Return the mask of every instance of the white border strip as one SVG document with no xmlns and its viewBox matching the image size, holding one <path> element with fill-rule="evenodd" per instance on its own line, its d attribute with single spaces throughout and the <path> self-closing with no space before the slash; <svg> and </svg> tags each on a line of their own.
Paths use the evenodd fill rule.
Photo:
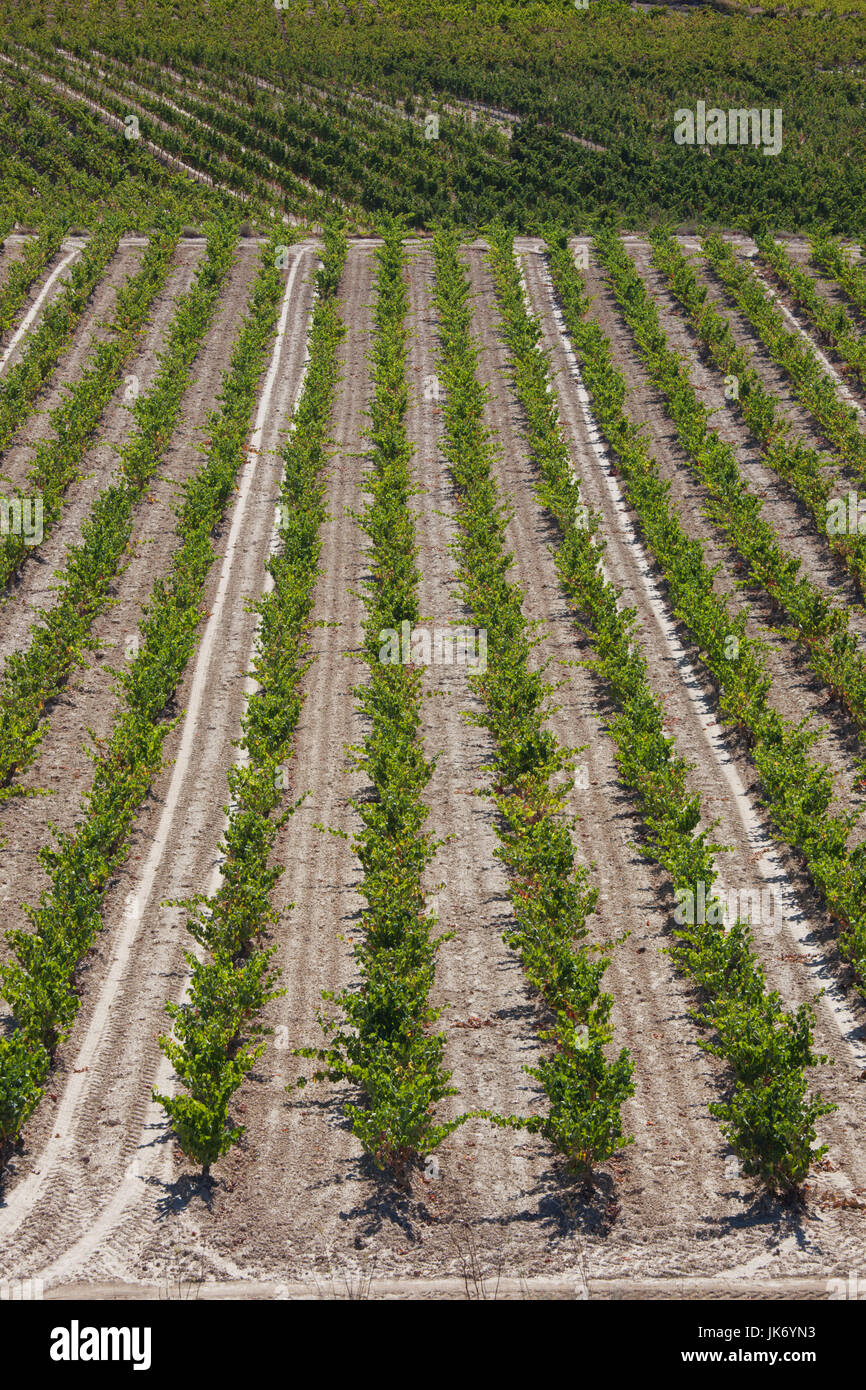
<svg viewBox="0 0 866 1390">
<path fill-rule="evenodd" d="M 22 338 L 28 331 L 39 313 L 44 302 L 61 273 L 80 255 L 84 242 L 73 244 L 65 256 L 50 274 L 33 304 L 12 336 L 0 360 L 0 376 L 4 372 L 10 358 Z M 70 247 L 68 240 L 64 247 Z"/>
</svg>

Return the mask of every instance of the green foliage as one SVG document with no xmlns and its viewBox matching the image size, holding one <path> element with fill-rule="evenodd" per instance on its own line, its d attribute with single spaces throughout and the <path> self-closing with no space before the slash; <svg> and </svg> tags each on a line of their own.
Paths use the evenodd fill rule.
<svg viewBox="0 0 866 1390">
<path fill-rule="evenodd" d="M 301 680 L 308 666 L 308 640 L 320 545 L 317 534 L 325 514 L 322 474 L 327 455 L 331 411 L 338 374 L 337 351 L 344 330 L 334 300 L 347 248 L 341 227 L 336 224 L 327 228 L 310 339 L 310 365 L 282 455 L 286 466 L 281 491 L 280 550 L 266 562 L 274 588 L 257 603 L 259 624 L 252 674 L 257 683 L 244 711 L 241 746 L 247 757 L 229 770 L 230 814 L 220 851 L 223 858 L 220 887 L 212 899 L 202 897 L 183 904 L 191 911 L 186 928 L 209 955 L 204 962 L 188 954 L 192 977 L 188 999 L 179 1006 L 169 1001 L 165 1007 L 174 1024 L 173 1035 L 160 1038 L 161 1046 L 188 1094 L 172 1097 L 156 1092 L 183 1151 L 207 1169 L 242 1137 L 243 1127 L 231 1123 L 228 1106 L 250 1068 L 265 1048 L 259 1016 L 266 1003 L 284 992 L 276 987 L 279 971 L 271 965 L 274 948 L 261 945 L 269 927 L 278 920 L 269 899 L 284 869 L 271 861 L 276 833 L 294 808 L 278 813 L 284 794 L 278 772 L 292 754 L 295 729 L 302 705 Z"/>
<path fill-rule="evenodd" d="M 797 398 L 818 422 L 824 434 L 838 450 L 841 458 L 862 478 L 866 478 L 866 435 L 860 430 L 858 411 L 841 400 L 834 382 L 823 370 L 809 342 L 786 325 L 782 312 L 772 301 L 751 267 L 737 259 L 731 247 L 717 235 L 703 237 L 702 245 L 706 257 L 742 312 L 760 336 L 773 360 L 781 366 L 791 380 Z"/>
<path fill-rule="evenodd" d="M 707 912 L 707 920 L 679 928 L 673 957 L 680 969 L 692 978 L 704 1001 L 695 1018 L 711 1035 L 704 1045 L 728 1064 L 731 1084 L 727 1098 L 710 1106 L 747 1171 L 776 1193 L 794 1193 L 826 1148 L 816 1145 L 816 1121 L 834 1108 L 819 1095 L 808 1096 L 804 1070 L 827 1060 L 812 1051 L 813 1011 L 807 1006 L 787 1014 L 776 994 L 768 992 L 747 925 L 737 920 L 728 931 Z M 625 382 L 612 363 L 609 345 L 597 325 L 585 319 L 589 304 L 563 233 L 553 232 L 548 243 L 553 280 L 597 418 L 616 456 L 625 494 L 637 513 L 649 549 L 664 573 L 674 613 L 688 627 L 723 689 L 722 714 L 729 722 L 754 719 L 753 755 L 762 756 L 761 737 L 787 743 L 784 781 L 794 789 L 792 769 L 804 764 L 808 739 L 802 730 L 788 727 L 765 702 L 769 683 L 756 648 L 745 639 L 742 616 L 732 621 L 725 602 L 716 595 L 699 546 L 688 539 L 668 501 L 668 489 L 635 426 L 624 414 Z M 597 654 L 597 668 L 608 683 L 619 712 L 610 722 L 620 778 L 636 799 L 646 829 L 645 853 L 667 870 L 674 888 L 696 894 L 701 883 L 712 903 L 717 845 L 709 843 L 701 824 L 701 798 L 686 787 L 689 768 L 664 730 L 664 706 L 651 689 L 632 611 L 619 609 L 619 594 L 602 572 L 604 547 L 596 519 L 587 527 L 575 526 L 569 508 L 553 506 L 563 537 L 556 558 L 563 585 Z M 826 812 L 827 777 L 798 784 L 818 794 L 803 821 L 814 826 L 815 811 Z M 742 644 L 737 662 L 724 657 L 726 635 L 735 632 Z M 781 819 L 781 797 L 769 799 L 771 814 Z M 554 479 L 544 479 L 555 503 Z M 566 485 L 565 457 L 559 472 Z"/>
<path fill-rule="evenodd" d="M 206 581 L 215 556 L 214 531 L 222 519 L 242 463 L 258 384 L 283 292 L 272 245 L 267 245 L 251 297 L 250 314 L 242 325 L 221 392 L 220 407 L 208 419 L 210 442 L 203 466 L 186 482 L 178 512 L 178 545 L 167 573 L 156 580 L 142 627 L 143 643 L 131 666 L 117 676 L 121 702 L 111 733 L 94 756 L 95 772 L 81 821 L 69 831 L 56 833 L 57 847 L 45 845 L 39 855 L 50 881 L 37 906 L 26 907 L 33 931 L 17 930 L 7 934 L 15 955 L 0 966 L 3 996 L 11 1006 L 21 1045 L 38 1057 L 51 1056 L 59 1041 L 67 1035 L 77 1012 L 76 972 L 101 928 L 101 900 L 117 867 L 124 861 L 136 814 L 162 762 L 162 744 L 173 722 L 167 710 L 195 645 Z M 32 1109 L 40 1070 L 36 1067 L 22 1074 L 17 1109 L 25 1119 Z"/>
<path fill-rule="evenodd" d="M 861 263 L 853 260 L 843 248 L 823 231 L 818 231 L 812 239 L 811 246 L 813 256 L 819 267 L 834 280 L 842 288 L 861 317 L 866 316 L 866 273 Z"/>
<path fill-rule="evenodd" d="M 536 231 L 551 217 L 572 225 L 611 220 L 633 226 L 667 222 L 749 227 L 759 215 L 770 226 L 863 234 L 866 215 L 866 172 L 852 155 L 862 139 L 861 25 L 857 15 L 794 15 L 761 24 L 748 14 L 716 14 L 708 6 L 643 14 L 623 4 L 591 0 L 587 12 L 569 4 L 364 4 L 220 5 L 216 11 L 196 0 L 169 9 L 153 0 L 122 12 L 104 0 L 64 6 L 47 26 L 44 13 L 4 0 L 7 52 L 29 67 L 13 79 L 43 106 L 59 103 L 28 70 L 42 71 L 120 119 L 138 112 L 145 138 L 232 194 L 201 188 L 199 198 L 231 197 L 259 218 L 273 208 L 318 221 L 338 205 L 367 228 L 383 213 L 405 216 L 414 226 L 429 226 L 446 216 L 477 227 L 499 214 L 523 231 Z M 754 146 L 689 147 L 674 142 L 674 112 L 701 99 L 724 108 L 783 110 L 783 148 L 770 159 Z M 126 173 L 133 153 L 115 147 L 134 143 L 114 139 L 111 161 Z M 424 118 L 435 111 L 440 119 L 437 139 L 425 138 Z M 159 167 L 159 179 L 176 199 L 178 175 Z M 34 200 L 22 170 L 15 181 L 17 196 Z M 88 155 L 74 148 L 75 183 Z M 862 9 L 862 0 L 831 0 L 837 8 Z M 92 122 L 81 99 L 62 98 Z M 10 182 L 20 160 L 9 154 Z"/>
<path fill-rule="evenodd" d="M 759 373 L 753 367 L 748 353 L 737 345 L 728 316 L 707 298 L 706 289 L 699 284 L 695 271 L 670 233 L 660 230 L 652 234 L 653 263 L 667 278 L 670 290 L 688 312 L 693 329 L 717 366 L 724 372 L 738 377 L 737 409 L 756 438 L 764 447 L 763 464 L 781 478 L 811 515 L 814 526 L 866 596 L 866 536 L 837 534 L 828 529 L 828 498 L 845 493 L 847 486 L 840 472 L 838 458 L 833 468 L 829 457 L 807 446 L 801 438 L 791 438 L 792 423 L 784 417 L 776 397 L 764 387 Z"/>
<path fill-rule="evenodd" d="M 772 682 L 759 644 L 746 636 L 744 612 L 732 613 L 726 601 L 714 592 L 712 572 L 697 541 L 690 540 L 668 500 L 669 488 L 636 425 L 624 415 L 625 379 L 614 366 L 609 345 L 599 326 L 585 317 L 589 302 L 573 265 L 564 234 L 553 239 L 551 265 L 562 308 L 593 404 L 595 415 L 617 457 L 624 492 L 637 513 L 646 544 L 663 571 L 673 613 L 691 633 L 703 663 L 719 686 L 721 720 L 744 734 L 760 778 L 758 792 L 777 836 L 798 852 L 833 918 L 842 924 L 840 951 L 851 961 L 860 989 L 866 979 L 866 863 L 846 845 L 859 812 L 830 814 L 833 791 L 833 770 L 808 755 L 817 733 L 781 717 L 768 697 Z M 730 657 L 731 638 L 736 639 L 737 658 Z"/>
<path fill-rule="evenodd" d="M 866 386 L 866 338 L 860 333 L 843 305 L 833 305 L 820 294 L 812 276 L 796 265 L 782 244 L 769 235 L 758 236 L 757 243 L 760 253 L 772 268 L 781 284 L 785 287 L 818 330 L 823 340 L 837 352 L 846 368 L 855 374 L 861 386 Z"/>
<path fill-rule="evenodd" d="M 29 65 L 19 66 L 19 49 L 0 31 L 0 47 L 12 61 L 3 63 L 3 98 L 0 104 L 0 190 L 14 206 L 17 218 L 28 225 L 59 217 L 68 223 L 92 227 L 103 218 L 118 214 L 127 229 L 149 230 L 154 224 L 153 207 L 183 223 L 204 223 L 227 212 L 232 200 L 158 161 L 141 140 L 126 140 L 79 100 L 46 82 Z"/>
<path fill-rule="evenodd" d="M 360 710 L 367 716 L 364 743 L 353 751 L 356 767 L 366 775 L 374 794 L 350 802 L 362 825 L 352 844 L 364 871 L 360 891 L 367 903 L 360 920 L 364 939 L 354 947 L 361 987 L 323 996 L 337 1008 L 336 1016 L 319 1015 L 329 1046 L 296 1050 L 325 1064 L 312 1078 L 348 1081 L 361 1089 L 364 1103 L 346 1107 L 355 1135 L 375 1162 L 403 1186 L 420 1155 L 433 1151 L 467 1116 L 442 1124 L 435 1119 L 437 1102 L 456 1093 L 443 1066 L 444 1034 L 431 1030 L 440 1012 L 429 1004 L 438 948 L 444 938 L 432 935 L 433 919 L 426 910 L 421 878 L 438 848 L 424 828 L 429 810 L 421 797 L 434 769 L 420 742 L 421 673 L 414 667 L 379 662 L 380 631 L 418 620 L 418 579 L 410 466 L 412 451 L 403 427 L 408 400 L 405 359 L 407 292 L 403 277 L 403 227 L 385 219 L 379 261 L 372 356 L 374 393 L 370 411 L 370 467 L 363 482 L 369 498 L 359 519 L 369 542 L 369 576 L 365 582 L 365 659 L 369 678 L 354 691 Z"/>
<path fill-rule="evenodd" d="M 454 231 L 440 228 L 435 237 L 441 373 L 446 390 L 444 451 L 458 492 L 458 569 L 464 601 L 487 634 L 489 659 L 485 673 L 469 677 L 485 704 L 479 720 L 491 733 L 495 746 L 492 769 L 500 846 L 496 852 L 506 866 L 515 924 L 505 939 L 519 953 L 526 975 L 556 1021 L 542 1036 L 551 1049 L 538 1068 L 527 1068 L 540 1082 L 550 1103 L 547 1117 L 528 1119 L 487 1115 L 494 1123 L 540 1130 L 574 1169 L 585 1176 L 630 1140 L 623 1135 L 619 1108 L 633 1092 L 631 1059 L 625 1049 L 611 1062 L 605 1054 L 614 1034 L 608 1018 L 612 1000 L 599 989 L 608 961 L 581 940 L 587 936 L 586 920 L 598 900 L 584 867 L 577 864 L 566 811 L 566 786 L 556 778 L 573 770 L 574 756 L 560 746 L 546 724 L 551 686 L 528 662 L 536 639 L 522 611 L 523 594 L 507 576 L 512 562 L 504 541 L 507 518 L 492 475 L 492 442 L 482 421 L 485 390 L 477 380 L 477 351 L 472 338 L 468 280 L 457 256 L 458 242 Z M 518 392 L 527 418 L 533 456 L 555 446 L 544 428 L 552 421 L 543 368 L 510 284 L 500 275 L 497 281 Z"/>
<path fill-rule="evenodd" d="M 756 1000 L 729 999 L 713 1011 L 712 1021 L 719 1043 L 707 1045 L 707 1050 L 725 1057 L 732 1067 L 736 1080 L 730 1099 L 709 1105 L 712 1113 L 722 1121 L 723 1130 L 734 1151 L 743 1156 L 745 1173 L 759 1178 L 772 1191 L 787 1194 L 797 1190 L 827 1150 L 826 1145 L 816 1146 L 815 1122 L 834 1108 L 818 1097 L 808 1097 L 805 1070 L 827 1060 L 813 1052 L 811 1034 L 814 1017 L 809 1007 L 801 1006 L 795 1014 L 784 1012 L 775 992 Z"/>
<path fill-rule="evenodd" d="M 23 1032 L 18 1031 L 0 1039 L 0 1161 L 4 1160 L 8 1151 L 41 1098 L 43 1084 L 50 1068 L 50 1059 L 46 1049 L 40 1046 L 33 1047 Z"/>
</svg>

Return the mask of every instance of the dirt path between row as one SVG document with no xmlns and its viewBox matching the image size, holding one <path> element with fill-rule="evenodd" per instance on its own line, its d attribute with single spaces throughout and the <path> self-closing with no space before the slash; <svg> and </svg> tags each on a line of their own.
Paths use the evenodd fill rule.
<svg viewBox="0 0 866 1390">
<path fill-rule="evenodd" d="M 88 729 L 101 739 L 109 735 L 118 707 L 112 671 L 123 667 L 134 653 L 143 611 L 157 575 L 166 573 L 178 544 L 175 512 L 182 484 L 201 466 L 201 445 L 224 372 L 228 369 L 238 325 L 244 315 L 259 261 L 258 247 L 242 243 L 215 316 L 193 366 L 192 382 L 183 403 L 180 419 L 144 501 L 136 508 L 125 568 L 110 587 L 111 604 L 96 618 L 91 635 L 93 646 L 86 665 L 73 671 L 65 689 L 49 713 L 50 725 L 32 765 L 19 779 L 23 789 L 45 788 L 50 797 L 15 801 L 0 810 L 0 832 L 6 839 L 7 871 L 0 874 L 0 903 L 4 904 L 7 926 L 26 927 L 23 903 L 35 903 L 49 881 L 36 853 L 50 838 L 49 823 L 66 832 L 80 819 L 82 797 L 92 783 L 93 767 L 83 751 L 91 745 Z M 89 509 L 87 494 L 95 494 L 107 485 L 113 457 L 110 446 L 121 441 L 131 417 L 117 396 L 104 420 L 106 434 L 88 455 L 87 464 L 93 466 L 90 478 L 78 485 L 69 509 L 78 531 Z M 144 348 L 144 356 L 133 363 L 145 391 L 158 367 L 155 355 L 174 308 L 167 301 Z M 12 635 L 24 640 L 30 614 L 19 599 L 13 609 Z M 30 568 L 44 585 L 53 580 L 54 565 L 44 579 L 42 564 Z M 192 278 L 195 257 L 188 255 L 180 283 Z M 0 943 L 0 956 L 9 950 L 4 939 Z M 66 520 L 57 528 L 68 538 Z M 62 563 L 62 552 L 55 552 L 55 564 Z"/>
<path fill-rule="evenodd" d="M 111 258 L 75 327 L 72 343 L 60 356 L 56 367 L 39 393 L 9 446 L 0 456 L 0 476 L 26 491 L 27 475 L 34 462 L 36 443 L 54 436 L 49 415 L 67 398 L 69 385 L 74 385 L 81 375 L 94 348 L 109 337 L 106 329 L 113 317 L 117 293 L 126 279 L 135 275 L 140 266 L 143 248 L 138 246 L 121 246 Z M 26 350 L 29 335 L 25 335 L 10 360 L 7 372 Z M 62 277 L 55 287 L 58 293 L 62 291 Z M 35 326 L 41 320 L 44 304 Z"/>
<path fill-rule="evenodd" d="M 213 1268 L 223 1279 L 236 1267 L 249 1279 L 260 1272 L 277 1279 L 329 1268 L 332 1257 L 340 1263 L 362 1225 L 351 1218 L 377 1188 L 345 1117 L 345 1102 L 355 1099 L 350 1088 L 321 1084 L 288 1094 L 285 1088 L 315 1066 L 292 1055 L 292 1048 L 324 1042 L 316 1021 L 323 989 L 342 990 L 357 979 L 351 940 L 362 902 L 357 890 L 361 870 L 347 840 L 318 827 L 350 834 L 359 826 L 347 800 L 362 790 L 365 778 L 347 770 L 346 747 L 361 741 L 362 728 L 351 690 L 364 674 L 356 656 L 361 638 L 359 588 L 366 570 L 361 534 L 350 512 L 363 505 L 360 491 L 370 379 L 365 355 L 370 345 L 374 263 L 369 247 L 351 245 L 343 275 L 340 312 L 351 328 L 343 340 L 333 426 L 334 451 L 326 489 L 327 518 L 321 529 L 320 570 L 315 593 L 310 667 L 289 772 L 288 803 L 306 794 L 306 798 L 278 835 L 273 858 L 285 868 L 273 898 L 284 917 L 274 935 L 286 995 L 270 1004 L 265 1018 L 276 1030 L 259 1067 L 249 1078 L 241 1096 L 246 1138 L 221 1164 L 222 1181 L 207 1208 L 199 1198 L 179 1209 L 167 1232 L 154 1227 L 144 1255 L 151 1269 Z"/>
<path fill-rule="evenodd" d="M 262 390 L 270 393 L 259 453 L 250 452 L 220 543 L 228 548 L 209 578 L 201 640 L 178 693 L 178 709 L 190 711 L 165 741 L 166 760 L 179 759 L 157 779 L 133 833 L 128 860 L 115 876 L 104 905 L 105 933 L 91 955 L 83 986 L 82 1008 L 47 1095 L 27 1131 L 16 1183 L 9 1183 L 0 1213 L 0 1263 L 5 1269 L 44 1269 L 48 1283 L 63 1270 L 87 1269 L 87 1276 L 129 1277 L 137 1251 L 154 1229 L 164 1230 L 163 1215 L 181 1201 L 185 1181 L 174 1174 L 174 1151 L 159 1111 L 149 1100 L 152 1083 L 164 1080 L 156 1035 L 165 1026 L 164 999 L 182 995 L 186 987 L 185 951 L 190 947 L 182 911 L 166 903 L 205 889 L 215 870 L 227 796 L 225 773 L 233 760 L 256 621 L 249 604 L 262 590 L 281 466 L 277 455 L 301 376 L 312 296 L 313 248 L 301 245 L 293 249 L 286 294 L 287 329 Z"/>
<path fill-rule="evenodd" d="M 305 247 L 262 453 L 224 590 L 210 584 L 213 644 L 194 658 L 177 701 L 182 710 L 204 693 L 196 725 L 181 724 L 166 744 L 170 759 L 196 741 L 184 777 L 166 768 L 138 822 L 130 857 L 106 901 L 106 930 L 85 977 L 83 1008 L 52 1088 L 30 1126 L 0 1213 L 0 1274 L 45 1279 L 48 1293 L 140 1286 L 245 1289 L 282 1299 L 382 1280 L 383 1296 L 446 1296 L 505 1275 L 509 1294 L 541 1286 L 653 1297 L 683 1281 L 700 1298 L 796 1277 L 810 1297 L 827 1277 L 860 1267 L 866 1251 L 866 1162 L 858 1143 L 863 1012 L 838 986 L 832 935 L 788 860 L 778 869 L 797 919 L 754 934 L 769 980 L 790 1006 L 829 986 L 818 1007 L 817 1044 L 837 1058 L 817 1079 L 840 1109 L 821 1124 L 831 1152 L 801 1212 L 756 1199 L 706 1107 L 720 1095 L 721 1067 L 699 1048 L 691 993 L 669 964 L 671 902 L 663 874 L 639 854 L 640 822 L 617 782 L 604 688 L 579 662 L 589 655 L 561 595 L 549 548 L 557 538 L 539 504 L 482 245 L 464 251 L 474 293 L 481 376 L 491 384 L 487 421 L 500 440 L 496 479 L 515 512 L 507 533 L 528 616 L 541 620 L 551 679 L 562 681 L 550 723 L 563 745 L 581 747 L 588 785 L 571 793 L 577 851 L 601 892 L 589 931 L 600 942 L 631 933 L 615 950 L 605 983 L 613 995 L 616 1045 L 631 1049 L 637 1090 L 623 1117 L 636 1142 L 606 1167 L 589 1202 L 563 1183 L 547 1143 L 472 1121 L 444 1142 L 435 1167 L 403 1198 L 379 1179 L 348 1127 L 349 1088 L 320 1084 L 287 1095 L 285 1087 L 309 1067 L 291 1049 L 322 1040 L 316 1021 L 322 990 L 341 990 L 358 979 L 352 940 L 361 906 L 360 869 L 347 839 L 358 825 L 348 801 L 365 783 L 347 768 L 346 749 L 364 733 L 351 688 L 364 677 L 357 659 L 366 550 L 352 510 L 361 507 L 375 262 L 370 241 L 351 243 L 340 294 L 349 331 L 343 343 L 311 655 L 286 801 L 309 794 L 280 832 L 275 857 L 286 867 L 275 900 L 285 914 L 273 933 L 287 994 L 268 1007 L 274 1037 L 238 1097 L 245 1138 L 219 1165 L 210 1188 L 180 1159 L 148 1092 L 164 1068 L 156 1042 L 164 999 L 185 989 L 183 913 L 164 904 L 212 882 L 254 625 L 244 603 L 260 591 L 281 461 L 272 455 L 300 383 L 314 253 Z M 431 833 L 455 837 L 441 847 L 428 879 L 443 929 L 455 934 L 439 951 L 435 989 L 459 1110 L 480 1104 L 528 1114 L 540 1098 L 521 1068 L 537 1058 L 539 1018 L 516 959 L 500 939 L 510 912 L 488 800 L 477 796 L 489 737 L 461 717 L 476 706 L 463 666 L 428 668 L 423 706 L 424 746 L 440 758 L 428 791 Z M 604 516 L 608 571 L 636 612 L 651 674 L 709 815 L 720 816 L 717 838 L 733 847 L 722 868 L 729 886 L 763 886 L 769 847 L 755 833 L 754 773 L 739 749 L 711 741 L 713 697 L 659 621 L 653 579 L 579 396 L 541 255 L 522 248 L 530 304 L 541 321 L 563 422 L 587 501 Z M 420 243 L 410 250 L 409 436 L 415 446 L 421 611 L 432 628 L 464 618 L 454 577 L 455 494 L 440 451 L 431 252 Z M 633 382 L 638 366 L 623 350 L 620 358 Z M 734 772 L 744 787 L 739 801 L 730 791 Z"/>
<path fill-rule="evenodd" d="M 792 1273 L 834 1264 L 842 1251 L 862 1258 L 864 1214 L 831 1206 L 840 1196 L 857 1199 L 866 1191 L 866 1170 L 856 1137 L 859 1126 L 862 1009 L 838 988 L 831 933 L 822 919 L 811 914 L 810 896 L 784 856 L 781 864 L 801 906 L 799 917 L 783 927 L 773 921 L 755 926 L 755 943 L 772 987 L 779 989 L 789 1007 L 813 997 L 823 984 L 829 991 L 818 1007 L 816 1045 L 836 1057 L 836 1065 L 814 1074 L 815 1084 L 841 1108 L 820 1126 L 831 1148 L 829 1165 L 814 1179 L 815 1205 L 802 1221 L 768 1204 L 752 1205 L 737 1192 L 736 1165 L 731 1157 L 707 1174 L 711 1202 L 690 1206 L 690 1190 L 701 1170 L 701 1156 L 684 1151 L 687 1166 L 668 1172 L 664 1196 L 676 1206 L 670 1224 L 681 1227 L 677 1242 L 683 1270 L 698 1273 L 739 1267 L 762 1268 L 771 1257 L 774 1271 Z M 701 793 L 705 814 L 720 817 L 715 838 L 732 849 L 719 863 L 726 886 L 741 891 L 766 884 L 759 871 L 770 843 L 750 834 L 725 781 L 725 768 L 733 769 L 747 790 L 755 775 L 737 748 L 723 744 L 714 758 L 689 692 L 715 706 L 711 690 L 679 662 L 661 636 L 646 584 L 654 572 L 628 534 L 628 511 L 620 512 L 613 501 L 609 461 L 603 470 L 577 396 L 577 385 L 556 320 L 545 263 L 539 254 L 525 250 L 522 259 L 532 308 L 541 321 L 563 424 L 587 504 L 602 514 L 608 574 L 623 591 L 623 604 L 635 607 L 652 687 L 664 697 L 669 729 L 676 734 L 679 750 L 695 765 L 689 783 Z M 621 900 L 601 892 L 600 916 L 611 910 L 618 928 L 638 923 L 643 912 L 630 867 L 614 883 Z M 632 1021 L 635 998 L 619 994 L 616 971 L 636 946 L 654 938 L 656 950 L 669 941 L 670 907 L 652 932 L 633 938 L 616 954 L 608 978 L 619 1009 Z M 668 1061 L 672 1048 L 663 1033 L 649 1049 L 646 1064 L 651 1074 Z M 597 839 L 611 816 L 603 810 L 593 817 L 592 852 L 597 857 Z M 691 1084 L 691 1072 L 704 1070 L 689 1057 L 674 1085 Z M 850 1041 L 841 1036 L 837 1009 L 853 1013 Z M 688 1019 L 681 1020 L 687 1053 L 694 1048 L 696 1032 Z M 652 1107 L 653 1128 L 670 1129 L 672 1118 Z M 589 755 L 594 759 L 610 744 L 596 736 Z M 651 902 L 659 906 L 664 880 L 659 873 Z M 656 968 L 667 979 L 671 967 L 656 954 Z M 634 381 L 634 363 L 628 358 L 625 370 Z M 805 946 L 797 942 L 797 929 L 805 934 Z"/>
<path fill-rule="evenodd" d="M 797 721 L 812 712 L 820 733 L 814 747 L 814 756 L 828 764 L 837 775 L 835 788 L 839 807 L 849 809 L 863 800 L 852 790 L 855 779 L 853 764 L 860 747 L 855 727 L 815 674 L 811 672 L 798 648 L 772 630 L 781 626 L 779 612 L 774 612 L 765 591 L 752 586 L 744 590 L 745 570 L 723 536 L 703 515 L 708 493 L 688 465 L 687 456 L 679 442 L 674 425 L 666 413 L 663 396 L 653 384 L 636 352 L 633 338 L 602 269 L 594 254 L 590 254 L 586 280 L 588 294 L 594 300 L 592 312 L 611 343 L 614 361 L 626 379 L 626 414 L 642 425 L 663 477 L 671 483 L 670 499 L 686 532 L 701 543 L 708 564 L 721 566 L 715 580 L 716 591 L 727 595 L 734 610 L 748 610 L 747 635 L 766 643 L 765 660 L 773 682 L 770 699 L 784 717 Z M 698 364 L 695 373 L 706 371 Z"/>
</svg>

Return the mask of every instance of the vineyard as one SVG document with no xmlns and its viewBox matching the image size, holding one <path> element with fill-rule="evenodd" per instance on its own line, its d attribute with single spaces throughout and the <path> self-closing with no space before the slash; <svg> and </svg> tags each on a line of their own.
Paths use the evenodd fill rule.
<svg viewBox="0 0 866 1390">
<path fill-rule="evenodd" d="M 196 1281 L 267 1299 L 385 1284 L 445 1296 L 819 1297 L 866 1258 L 866 1156 L 859 1138 L 866 1056 L 866 165 L 847 156 L 863 135 L 862 15 L 798 13 L 789 27 L 816 61 L 806 75 L 753 16 L 646 14 L 599 0 L 597 22 L 555 6 L 498 7 L 486 63 L 476 41 L 487 6 L 432 5 L 441 23 L 423 53 L 409 42 L 428 22 L 415 6 L 347 7 L 341 43 L 331 7 L 209 5 L 211 26 L 189 32 L 190 6 L 75 4 L 44 14 L 0 3 L 0 1161 L 0 1280 L 95 1292 Z M 677 95 L 653 74 L 663 48 L 707 41 L 699 82 L 791 117 L 784 152 L 679 150 L 664 127 Z M 549 77 L 570 62 L 585 23 L 586 83 Z M 634 57 L 627 90 L 607 72 L 616 41 Z M 824 77 L 833 72 L 835 126 L 827 118 Z"/>
</svg>

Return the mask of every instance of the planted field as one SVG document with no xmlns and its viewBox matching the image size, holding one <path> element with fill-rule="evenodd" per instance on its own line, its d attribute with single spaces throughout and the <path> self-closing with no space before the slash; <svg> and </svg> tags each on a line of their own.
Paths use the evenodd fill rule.
<svg viewBox="0 0 866 1390">
<path fill-rule="evenodd" d="M 42 537 L 16 532 L 10 493 L 1 695 L 5 925 L 0 1093 L 4 1167 L 0 1254 L 4 1275 L 63 1285 L 183 1277 L 287 1286 L 364 1269 L 378 1277 L 579 1281 L 687 1278 L 695 1289 L 733 1286 L 744 1266 L 819 1287 L 862 1252 L 866 1181 L 859 1131 L 866 863 L 861 826 L 864 639 L 855 465 L 783 369 L 775 322 L 749 309 L 795 263 L 827 303 L 828 246 L 779 242 L 764 268 L 745 239 L 525 237 L 410 237 L 394 222 L 378 237 L 245 238 L 217 218 L 199 241 L 174 233 L 77 248 L 95 281 L 49 361 L 52 294 L 45 295 L 17 348 L 19 362 L 45 360 L 36 405 L 55 395 L 27 470 L 27 394 L 0 384 L 11 439 L 5 456 L 43 513 Z M 823 400 L 858 392 L 839 344 L 824 342 Z M 62 245 L 15 260 L 33 267 L 36 304 Z M 104 343 L 93 336 L 94 303 L 126 316 Z M 139 293 L 155 305 L 146 327 L 131 315 Z M 51 556 L 55 581 L 34 580 Z"/>
<path fill-rule="evenodd" d="M 755 15 L 563 6 L 420 5 L 224 7 L 70 5 L 60 18 L 0 0 L 0 1298 L 32 1281 L 57 1298 L 205 1287 L 219 1296 L 306 1296 L 823 1298 L 866 1259 L 866 1159 L 860 1137 L 866 1043 L 866 259 L 857 14 L 792 14 L 785 43 Z M 757 137 L 719 152 L 679 140 L 676 65 L 697 49 L 695 91 L 709 85 Z"/>
</svg>

